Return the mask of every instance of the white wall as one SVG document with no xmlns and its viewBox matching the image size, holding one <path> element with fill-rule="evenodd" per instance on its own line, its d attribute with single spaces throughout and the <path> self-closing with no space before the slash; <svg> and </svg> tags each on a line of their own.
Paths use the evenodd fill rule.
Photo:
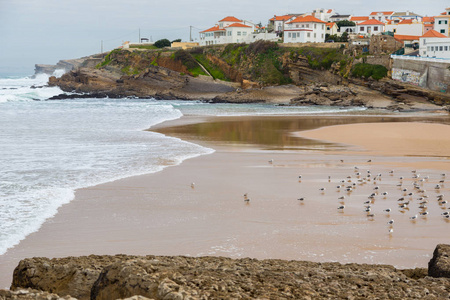
<svg viewBox="0 0 450 300">
<path fill-rule="evenodd" d="M 359 34 L 364 35 L 371 34 L 371 35 L 375 34 L 379 34 L 383 32 L 384 32 L 384 25 L 357 25 L 356 27 L 358 35 Z"/>
<path fill-rule="evenodd" d="M 449 26 L 450 18 L 446 17 L 442 18 L 435 17 L 434 30 L 447 36 L 449 36 Z M 440 23 L 442 24 L 439 24 Z"/>
<path fill-rule="evenodd" d="M 321 43 L 325 41 L 326 25 L 325 23 L 317 23 L 313 22 L 309 23 L 305 23 L 294 23 L 286 24 L 286 26 L 283 38 L 285 43 L 313 42 Z M 293 32 L 302 32 L 304 29 L 306 32 L 304 39 L 304 41 L 298 41 L 299 37 L 295 36 L 295 42 L 294 39 Z M 307 30 L 312 30 L 308 37 Z M 291 32 L 291 38 L 289 38 L 289 32 Z M 300 34 L 300 39 L 302 36 Z"/>
<path fill-rule="evenodd" d="M 450 59 L 450 38 L 420 38 L 420 55 L 424 57 L 430 57 L 443 58 Z"/>
<path fill-rule="evenodd" d="M 422 23 L 414 23 L 412 24 L 391 24 L 385 25 L 385 31 L 390 31 L 400 35 L 405 35 L 422 36 L 424 32 L 424 27 Z"/>
</svg>

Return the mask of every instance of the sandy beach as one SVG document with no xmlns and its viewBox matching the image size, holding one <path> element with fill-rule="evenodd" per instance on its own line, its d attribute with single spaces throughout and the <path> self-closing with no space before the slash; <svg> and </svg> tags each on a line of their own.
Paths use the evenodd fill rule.
<svg viewBox="0 0 450 300">
<path fill-rule="evenodd" d="M 441 215 L 449 205 L 437 203 L 437 195 L 450 193 L 450 128 L 448 115 L 431 119 L 426 117 L 408 118 L 356 116 L 352 117 L 291 117 L 184 118 L 162 124 L 152 130 L 175 136 L 215 149 L 215 153 L 187 160 L 180 165 L 166 168 L 161 172 L 128 178 L 80 190 L 73 201 L 59 209 L 58 214 L 16 246 L 0 257 L 0 288 L 9 287 L 14 268 L 22 258 L 35 256 L 58 257 L 97 254 L 135 254 L 244 257 L 388 264 L 401 268 L 426 267 L 436 243 L 450 243 L 447 232 L 450 225 Z M 399 197 L 411 202 L 404 208 L 399 207 Z M 426 210 L 418 209 L 422 200 L 428 200 Z M 394 220 L 393 233 L 389 234 L 388 220 Z M 365 213 L 365 201 L 370 201 L 371 211 Z M 343 186 L 353 186 L 352 191 L 346 192 Z M 372 199 L 367 197 L 374 192 L 378 194 Z M 250 201 L 244 201 L 246 192 Z M 336 209 L 345 204 L 345 210 Z M 419 215 L 427 210 L 429 215 Z M 449 173 L 445 179 L 441 173 Z M 417 214 L 417 220 L 409 219 Z M 390 207 L 391 213 L 383 212 Z"/>
</svg>

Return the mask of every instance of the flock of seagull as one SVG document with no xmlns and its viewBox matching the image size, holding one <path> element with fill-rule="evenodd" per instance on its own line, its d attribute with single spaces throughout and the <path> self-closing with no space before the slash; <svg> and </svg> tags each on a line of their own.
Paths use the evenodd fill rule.
<svg viewBox="0 0 450 300">
<path fill-rule="evenodd" d="M 430 197 L 424 187 L 425 183 L 430 183 L 430 176 L 421 176 L 416 170 L 412 170 L 410 178 L 406 178 L 400 175 L 397 187 L 401 191 L 401 196 L 397 200 L 398 208 L 401 213 L 405 213 L 410 210 L 413 206 L 417 206 L 417 212 L 409 218 L 414 223 L 419 217 L 426 218 L 429 213 L 428 208 L 430 201 L 435 201 L 443 211 L 441 214 L 442 218 L 450 221 L 450 213 L 447 206 L 448 202 L 440 192 L 444 187 L 446 177 L 445 173 L 440 174 L 439 182 L 434 187 L 434 192 L 440 193 L 434 197 Z M 349 175 L 344 179 L 340 180 L 335 188 L 337 192 L 346 192 L 347 196 L 343 195 L 337 198 L 340 205 L 336 208 L 340 213 L 346 209 L 345 202 L 358 187 L 372 182 L 374 185 L 372 192 L 363 203 L 363 210 L 368 218 L 374 218 L 374 206 L 377 196 L 381 195 L 386 200 L 389 194 L 387 191 L 381 192 L 379 184 L 382 178 L 382 173 L 372 174 L 370 169 L 363 172 L 359 167 L 355 166 L 353 175 Z M 387 223 L 388 227 L 388 233 L 392 235 L 393 231 L 394 219 L 390 219 Z M 387 207 L 381 211 L 389 217 L 392 209 Z M 244 201 L 248 203 L 250 200 L 247 193 L 244 193 Z M 326 192 L 325 186 L 319 189 L 322 195 Z M 396 171 L 390 170 L 388 175 L 393 177 Z M 299 197 L 298 201 L 305 201 L 307 197 Z M 299 175 L 298 179 L 301 184 L 302 175 Z M 268 164 L 273 164 L 274 160 L 270 159 Z M 410 187 L 407 186 L 409 181 L 413 182 Z M 331 182 L 331 176 L 328 176 L 328 182 Z M 368 164 L 373 160 L 367 160 Z"/>
</svg>

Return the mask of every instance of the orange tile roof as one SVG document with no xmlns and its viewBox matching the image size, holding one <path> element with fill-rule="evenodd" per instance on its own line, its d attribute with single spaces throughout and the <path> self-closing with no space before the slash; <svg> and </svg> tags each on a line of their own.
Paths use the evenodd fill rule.
<svg viewBox="0 0 450 300">
<path fill-rule="evenodd" d="M 218 22 L 241 22 L 243 21 L 236 18 L 233 16 L 228 16 L 223 19 Z"/>
<path fill-rule="evenodd" d="M 434 26 L 434 24 L 424 24 L 424 27 L 429 27 L 433 28 Z"/>
<path fill-rule="evenodd" d="M 427 22 L 434 22 L 434 17 L 423 17 L 423 21 L 424 23 Z"/>
<path fill-rule="evenodd" d="M 385 25 L 384 23 L 375 19 L 370 19 L 370 20 L 363 22 L 359 24 L 358 25 L 358 26 L 363 25 Z"/>
<path fill-rule="evenodd" d="M 402 35 L 394 34 L 394 38 L 396 38 L 398 40 L 404 41 L 408 41 L 419 40 L 420 36 L 404 35 Z"/>
<path fill-rule="evenodd" d="M 234 23 L 228 26 L 227 25 L 227 29 L 229 27 L 238 27 L 251 28 L 251 26 L 246 25 L 239 23 Z"/>
<path fill-rule="evenodd" d="M 444 14 L 444 15 L 436 16 L 433 18 L 450 18 L 450 15 L 449 15 Z"/>
<path fill-rule="evenodd" d="M 221 31 L 225 31 L 225 29 L 220 29 L 218 25 L 217 25 L 213 27 L 200 32 L 200 33 L 209 32 Z"/>
<path fill-rule="evenodd" d="M 325 24 L 327 23 L 310 15 L 307 16 L 303 17 L 298 17 L 292 21 L 287 23 L 287 24 L 294 23 L 312 23 L 310 22 L 319 23 L 325 23 Z"/>
<path fill-rule="evenodd" d="M 330 26 L 331 27 L 335 25 L 337 23 L 331 22 L 329 23 L 327 23 L 326 26 Z"/>
<path fill-rule="evenodd" d="M 351 17 L 350 20 L 351 21 L 365 21 L 369 20 L 369 17 L 363 16 L 353 16 L 355 17 Z"/>
<path fill-rule="evenodd" d="M 411 19 L 405 19 L 398 23 L 399 25 L 402 24 L 412 24 L 413 22 L 413 20 Z"/>
<path fill-rule="evenodd" d="M 373 12 L 369 15 L 377 15 L 378 13 L 382 13 L 384 15 L 391 15 L 395 12 L 393 11 L 386 11 L 382 12 Z"/>
<path fill-rule="evenodd" d="M 422 37 L 433 37 L 442 38 L 446 38 L 448 37 L 434 30 L 430 30 L 426 32 Z"/>
<path fill-rule="evenodd" d="M 285 21 L 293 17 L 289 15 L 285 15 L 283 16 L 275 16 L 275 17 L 270 19 L 270 21 Z"/>
<path fill-rule="evenodd" d="M 333 12 L 332 11 L 332 9 L 330 9 L 326 12 L 329 13 Z"/>
</svg>

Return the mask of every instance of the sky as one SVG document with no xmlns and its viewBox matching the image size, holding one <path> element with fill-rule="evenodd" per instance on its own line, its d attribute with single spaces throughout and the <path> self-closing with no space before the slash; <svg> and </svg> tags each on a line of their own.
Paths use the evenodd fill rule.
<svg viewBox="0 0 450 300">
<path fill-rule="evenodd" d="M 233 16 L 265 25 L 271 17 L 288 13 L 306 13 L 318 8 L 334 8 L 339 14 L 368 15 L 373 11 L 411 11 L 424 16 L 434 16 L 444 11 L 450 4 L 448 0 L 379 0 L 375 1 L 361 0 L 323 0 L 315 1 L 293 0 L 260 0 L 256 1 L 236 0 L 215 1 L 207 0 L 174 0 L 168 1 L 156 0 L 0 0 L 0 74 L 30 75 L 34 73 L 34 64 L 55 64 L 58 60 L 82 57 L 100 52 L 103 40 L 103 51 L 111 50 L 121 45 L 123 41 L 137 42 L 140 38 L 148 38 L 154 41 L 164 38 L 171 40 L 179 38 L 188 42 L 191 29 L 193 38 L 198 39 L 198 32 L 213 26 L 221 19 L 227 16 Z"/>
</svg>

